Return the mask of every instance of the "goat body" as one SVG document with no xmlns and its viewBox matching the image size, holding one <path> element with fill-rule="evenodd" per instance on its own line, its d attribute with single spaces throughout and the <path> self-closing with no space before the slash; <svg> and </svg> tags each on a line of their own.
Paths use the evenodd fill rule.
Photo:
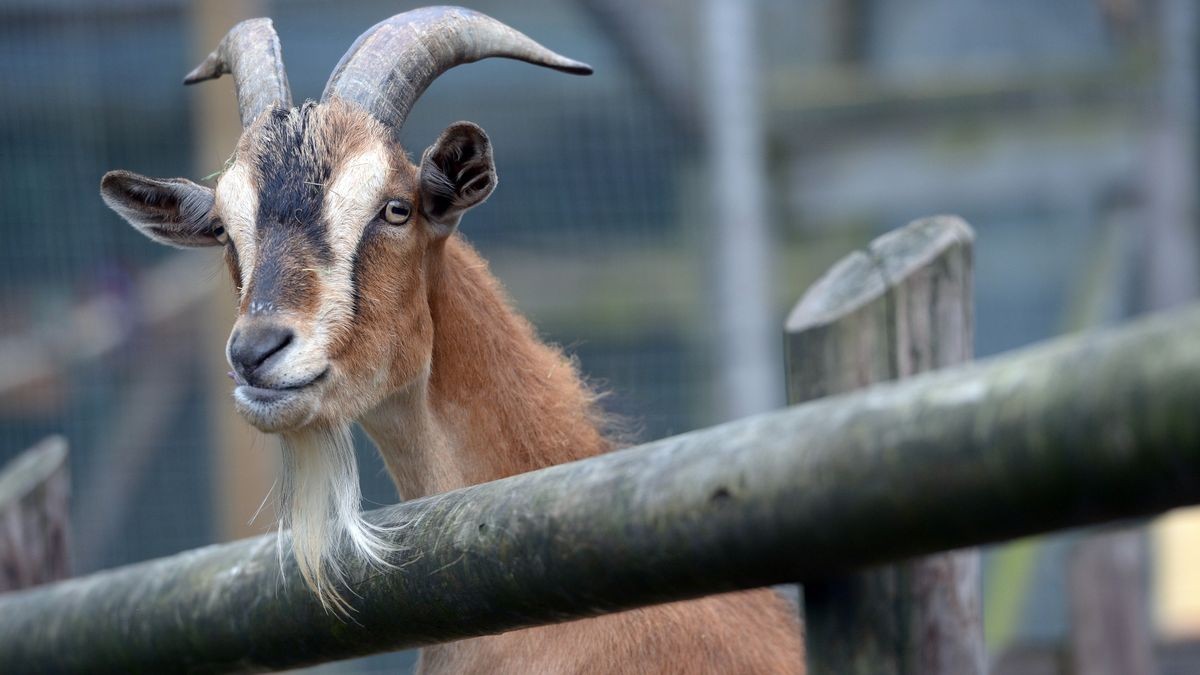
<svg viewBox="0 0 1200 675">
<path fill-rule="evenodd" d="M 351 607 L 342 595 L 344 560 L 333 552 L 346 548 L 380 564 L 391 551 L 363 517 L 349 426 L 358 420 L 373 438 L 402 497 L 411 499 L 602 453 L 612 449 L 594 396 L 568 358 L 539 340 L 530 324 L 518 315 L 484 262 L 456 233 L 462 215 L 488 198 L 497 181 L 490 140 L 480 127 L 466 121 L 450 125 L 414 164 L 397 138 L 408 111 L 431 81 L 450 67 L 498 55 L 577 74 L 591 73 L 590 67 L 552 52 L 496 20 L 462 8 L 435 7 L 400 14 L 371 27 L 338 64 L 320 101 L 293 107 L 277 36 L 268 18 L 237 24 L 185 83 L 233 74 L 244 130 L 233 157 L 213 189 L 182 179 L 156 179 L 116 170 L 102 179 L 101 194 L 110 206 L 153 240 L 181 247 L 222 247 L 238 296 L 239 314 L 226 349 L 235 376 L 234 405 L 244 418 L 264 432 L 280 433 L 285 445 L 280 507 L 301 575 L 328 609 L 347 613 Z M 424 651 L 423 673 L 796 673 L 804 671 L 797 612 L 770 590 L 722 595 L 432 647 Z"/>
<path fill-rule="evenodd" d="M 429 300 L 433 318 L 434 356 L 426 392 L 408 392 L 381 405 L 363 419 L 403 497 L 410 499 L 602 453 L 610 449 L 592 393 L 563 353 L 539 341 L 531 325 L 513 310 L 506 295 L 479 255 L 457 236 L 449 239 L 431 265 Z M 429 647 L 422 652 L 421 673 L 803 673 L 804 658 L 797 609 L 771 589 L 762 589 L 714 596 Z"/>
</svg>

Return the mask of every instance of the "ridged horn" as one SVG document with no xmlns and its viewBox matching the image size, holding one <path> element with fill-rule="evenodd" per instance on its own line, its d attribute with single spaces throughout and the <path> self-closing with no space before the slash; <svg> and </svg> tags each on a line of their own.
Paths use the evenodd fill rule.
<svg viewBox="0 0 1200 675">
<path fill-rule="evenodd" d="M 218 78 L 224 74 L 232 74 L 243 128 L 247 127 L 265 110 L 277 103 L 288 109 L 292 106 L 291 95 L 278 37 L 269 18 L 256 18 L 237 23 L 224 37 L 217 48 L 183 79 L 185 85 Z"/>
<path fill-rule="evenodd" d="M 577 75 L 592 74 L 591 66 L 555 53 L 518 31 L 486 15 L 465 8 L 440 6 L 417 9 L 396 15 L 373 26 L 358 38 L 333 71 L 322 95 L 322 102 L 335 97 L 357 104 L 398 133 L 416 101 L 436 78 L 453 67 L 491 57 L 511 58 Z"/>
</svg>

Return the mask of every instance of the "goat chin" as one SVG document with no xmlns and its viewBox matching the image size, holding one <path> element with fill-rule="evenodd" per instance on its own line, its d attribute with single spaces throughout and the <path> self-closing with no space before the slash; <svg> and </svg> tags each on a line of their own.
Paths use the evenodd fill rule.
<svg viewBox="0 0 1200 675">
<path fill-rule="evenodd" d="M 382 536 L 382 529 L 364 520 L 360 511 L 361 494 L 352 436 L 348 425 L 307 428 L 282 434 L 283 457 L 278 509 L 280 516 L 280 553 L 282 565 L 283 529 L 291 528 L 291 548 L 301 576 L 327 610 L 347 617 L 351 608 L 341 591 L 346 588 L 347 572 L 350 567 L 364 563 L 378 567 L 388 567 L 387 557 L 393 550 Z"/>
</svg>

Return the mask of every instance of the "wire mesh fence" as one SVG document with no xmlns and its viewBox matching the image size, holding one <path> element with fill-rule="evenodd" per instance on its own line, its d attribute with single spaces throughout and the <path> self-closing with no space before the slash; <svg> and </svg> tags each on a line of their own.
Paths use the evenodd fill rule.
<svg viewBox="0 0 1200 675">
<path fill-rule="evenodd" d="M 876 233 L 932 212 L 958 211 L 977 229 L 977 353 L 984 356 L 1081 325 L 1077 318 L 1109 321 L 1144 307 L 1145 224 L 1163 197 L 1149 177 L 1159 157 L 1148 132 L 1160 118 L 1160 17 L 1172 3 L 1071 2 L 945 2 L 760 0 L 755 6 L 769 184 L 771 306 L 780 324 L 788 306 L 829 264 Z M 0 5 L 0 428 L 0 463 L 52 432 L 71 440 L 77 573 L 200 546 L 220 537 L 226 478 L 215 468 L 224 393 L 212 372 L 222 345 L 207 304 L 224 272 L 215 254 L 170 252 L 145 240 L 104 207 L 97 194 L 99 177 L 110 168 L 199 179 L 219 169 L 199 159 L 233 150 L 197 147 L 201 88 L 184 89 L 179 80 L 212 45 L 197 43 L 197 17 L 219 3 L 178 0 L 11 0 Z M 501 185 L 461 226 L 544 336 L 579 358 L 584 374 L 612 395 L 604 402 L 645 440 L 721 421 L 712 283 L 713 219 L 738 217 L 738 204 L 713 204 L 701 108 L 705 40 L 692 2 L 601 0 L 512 3 L 488 0 L 471 5 L 596 68 L 593 78 L 571 78 L 498 59 L 455 69 L 436 81 L 415 109 L 401 137 L 414 157 L 450 122 L 467 118 L 484 126 L 493 140 Z M 261 4 L 276 23 L 296 100 L 318 97 L 332 67 L 358 34 L 378 20 L 421 3 L 278 1 Z M 1011 609 L 1032 632 L 1063 633 L 1066 605 L 1033 605 Z M 371 504 L 398 498 L 377 457 L 362 443 L 364 493 Z M 1042 557 L 1034 585 L 1055 585 Z M 1166 136 L 1195 124 L 1185 115 Z"/>
</svg>

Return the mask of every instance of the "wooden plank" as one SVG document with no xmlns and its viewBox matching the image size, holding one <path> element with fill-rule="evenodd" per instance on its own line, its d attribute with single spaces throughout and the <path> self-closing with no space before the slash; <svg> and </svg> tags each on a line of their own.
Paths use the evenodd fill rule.
<svg viewBox="0 0 1200 675">
<path fill-rule="evenodd" d="M 1150 579 L 1164 580 L 1151 570 L 1151 560 L 1165 558 L 1165 550 L 1151 552 L 1149 527 L 1130 524 L 1120 530 L 1104 530 L 1068 537 L 1065 588 L 1034 588 L 1027 578 L 1024 588 L 1017 586 L 1011 590 L 1023 593 L 1037 592 L 1066 596 L 1060 600 L 1068 610 L 1067 634 L 1060 637 L 1065 658 L 1063 672 L 1078 675 L 1150 675 L 1162 672 L 1156 663 L 1155 634 L 1168 635 L 1169 626 L 1151 621 Z M 1124 306 L 1130 297 L 1132 265 L 1121 264 L 1137 248 L 1124 230 L 1141 231 L 1140 223 L 1132 226 L 1119 214 L 1101 223 L 1087 256 L 1087 262 L 1077 284 L 1065 328 L 1072 333 L 1086 330 L 1115 321 L 1133 310 Z M 1195 565 L 1186 569 L 1186 577 L 1194 576 Z M 1038 604 L 1046 605 L 1044 597 Z"/>
<path fill-rule="evenodd" d="M 212 499 L 217 538 L 226 542 L 267 531 L 276 521 L 273 502 L 264 502 L 278 472 L 277 438 L 258 432 L 237 414 L 233 407 L 224 346 L 236 316 L 236 295 L 230 275 L 221 270 L 206 309 L 196 315 L 202 323 L 201 340 L 205 356 L 204 369 L 209 419 L 213 430 L 214 474 Z M 222 169 L 235 148 L 242 131 L 232 78 L 225 78 L 188 88 L 196 110 L 194 134 L 197 157 L 196 176 L 206 176 Z M 189 10 L 194 38 L 191 63 L 198 63 L 218 45 L 229 29 L 241 21 L 267 15 L 262 0 L 239 2 L 215 2 L 192 0 Z M 265 506 L 255 523 L 249 522 L 261 505 Z M 282 40 L 285 57 L 290 46 L 284 35 Z"/>
<path fill-rule="evenodd" d="M 66 440 L 58 436 L 48 438 L 9 462 L 0 472 L 0 592 L 22 589 L 66 578 L 69 574 L 69 494 L 70 490 Z"/>
<path fill-rule="evenodd" d="M 935 217 L 914 222 L 873 241 L 867 250 L 850 254 L 813 285 L 790 314 L 784 331 L 789 402 L 798 403 L 968 361 L 973 354 L 972 279 L 971 273 L 973 232 L 965 222 L 955 217 Z M 918 561 L 811 584 L 803 588 L 811 673 L 917 673 L 967 675 L 984 672 L 986 655 L 983 643 L 979 554 L 974 550 L 942 554 Z"/>
</svg>

